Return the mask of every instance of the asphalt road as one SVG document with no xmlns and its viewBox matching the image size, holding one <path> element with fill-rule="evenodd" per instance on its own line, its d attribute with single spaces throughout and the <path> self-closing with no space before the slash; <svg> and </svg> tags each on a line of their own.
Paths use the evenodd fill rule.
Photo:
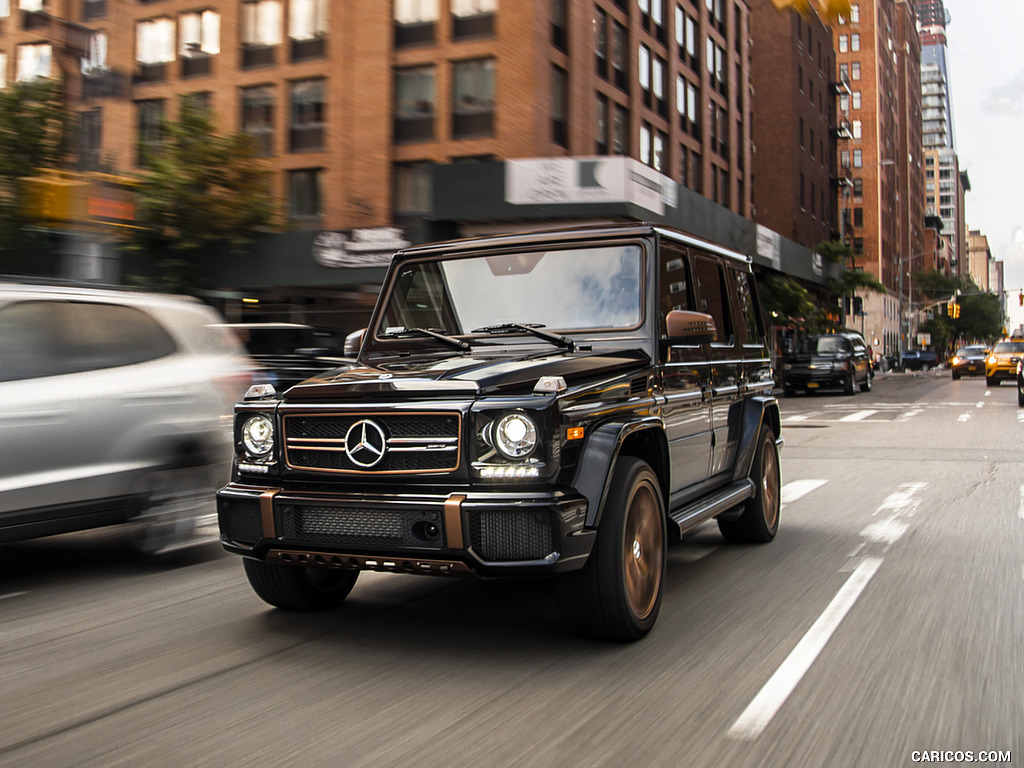
<svg viewBox="0 0 1024 768">
<path fill-rule="evenodd" d="M 296 616 L 269 609 L 250 592 L 238 562 L 213 547 L 193 553 L 175 568 L 157 568 L 134 560 L 119 538 L 106 533 L 56 538 L 0 547 L 0 766 L 286 766 L 309 764 L 352 767 L 569 766 L 900 766 L 960 757 L 1006 765 L 1024 760 L 1024 420 L 1013 386 L 987 389 L 982 379 L 950 380 L 948 373 L 880 375 L 872 393 L 784 398 L 783 525 L 776 541 L 765 546 L 727 546 L 712 523 L 671 550 L 667 589 L 658 626 L 645 640 L 628 646 L 583 640 L 562 629 L 547 586 L 364 573 L 344 608 L 334 613 Z"/>
</svg>

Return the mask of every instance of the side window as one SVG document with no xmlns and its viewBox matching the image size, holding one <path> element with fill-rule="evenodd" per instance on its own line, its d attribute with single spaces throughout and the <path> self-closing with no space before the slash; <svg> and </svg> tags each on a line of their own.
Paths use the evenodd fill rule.
<svg viewBox="0 0 1024 768">
<path fill-rule="evenodd" d="M 716 258 L 708 256 L 698 256 L 694 259 L 697 282 L 697 311 L 705 312 L 713 317 L 717 331 L 717 345 L 732 345 L 736 344 L 735 335 L 722 267 Z"/>
<path fill-rule="evenodd" d="M 61 359 L 54 335 L 57 325 L 55 309 L 59 306 L 56 302 L 40 301 L 23 301 L 0 307 L 0 381 L 13 381 L 61 374 Z"/>
<path fill-rule="evenodd" d="M 738 330 L 741 344 L 759 346 L 764 336 L 761 319 L 753 290 L 753 276 L 749 273 L 738 269 L 730 268 L 735 287 L 734 292 L 737 302 L 739 316 L 744 326 Z"/>
<path fill-rule="evenodd" d="M 113 304 L 71 302 L 61 305 L 60 339 L 66 372 L 78 372 L 134 364 L 165 357 L 177 348 L 169 334 L 151 317 L 138 308 Z"/>
<path fill-rule="evenodd" d="M 659 267 L 661 272 L 659 287 L 659 305 L 662 321 L 671 310 L 688 310 L 692 308 L 689 296 L 690 288 L 689 270 L 686 250 L 662 246 L 659 256 Z"/>
</svg>

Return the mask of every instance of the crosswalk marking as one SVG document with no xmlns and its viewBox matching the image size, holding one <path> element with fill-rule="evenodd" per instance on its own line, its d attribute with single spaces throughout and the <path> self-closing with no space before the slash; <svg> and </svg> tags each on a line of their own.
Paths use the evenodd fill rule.
<svg viewBox="0 0 1024 768">
<path fill-rule="evenodd" d="M 825 484 L 828 480 L 820 479 L 805 479 L 792 481 L 784 485 L 781 490 L 781 502 L 783 505 L 794 502 L 811 492 Z"/>
<path fill-rule="evenodd" d="M 862 421 L 879 412 L 876 410 L 862 410 L 857 412 L 856 412 L 840 418 L 839 421 L 844 422 L 855 422 Z"/>
</svg>

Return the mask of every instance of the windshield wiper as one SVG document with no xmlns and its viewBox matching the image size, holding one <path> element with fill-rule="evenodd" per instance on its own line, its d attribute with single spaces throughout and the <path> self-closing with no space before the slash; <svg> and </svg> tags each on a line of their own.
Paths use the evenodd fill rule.
<svg viewBox="0 0 1024 768">
<path fill-rule="evenodd" d="M 434 329 L 418 328 L 404 328 L 381 334 L 381 338 L 391 338 L 411 334 L 425 335 L 443 342 L 460 350 L 470 350 L 472 345 L 467 342 L 444 334 Z"/>
<path fill-rule="evenodd" d="M 577 349 L 576 344 L 572 339 L 542 330 L 543 324 L 525 324 L 510 322 L 474 329 L 471 333 L 481 333 L 496 334 L 514 332 L 524 332 L 563 348 L 572 353 Z"/>
</svg>

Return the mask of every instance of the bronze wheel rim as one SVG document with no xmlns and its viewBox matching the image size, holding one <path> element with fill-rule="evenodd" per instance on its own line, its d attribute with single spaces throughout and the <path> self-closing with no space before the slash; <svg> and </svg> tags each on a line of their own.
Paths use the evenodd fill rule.
<svg viewBox="0 0 1024 768">
<path fill-rule="evenodd" d="M 626 594 L 633 615 L 640 620 L 646 619 L 655 607 L 660 589 L 663 565 L 663 529 L 660 506 L 654 488 L 646 481 L 637 486 L 630 500 L 625 523 L 625 534 L 623 538 L 623 552 Z"/>
<path fill-rule="evenodd" d="M 770 435 L 762 446 L 761 492 L 762 508 L 765 522 L 769 530 L 774 530 L 778 522 L 779 506 L 779 480 L 780 476 L 778 459 Z"/>
</svg>

